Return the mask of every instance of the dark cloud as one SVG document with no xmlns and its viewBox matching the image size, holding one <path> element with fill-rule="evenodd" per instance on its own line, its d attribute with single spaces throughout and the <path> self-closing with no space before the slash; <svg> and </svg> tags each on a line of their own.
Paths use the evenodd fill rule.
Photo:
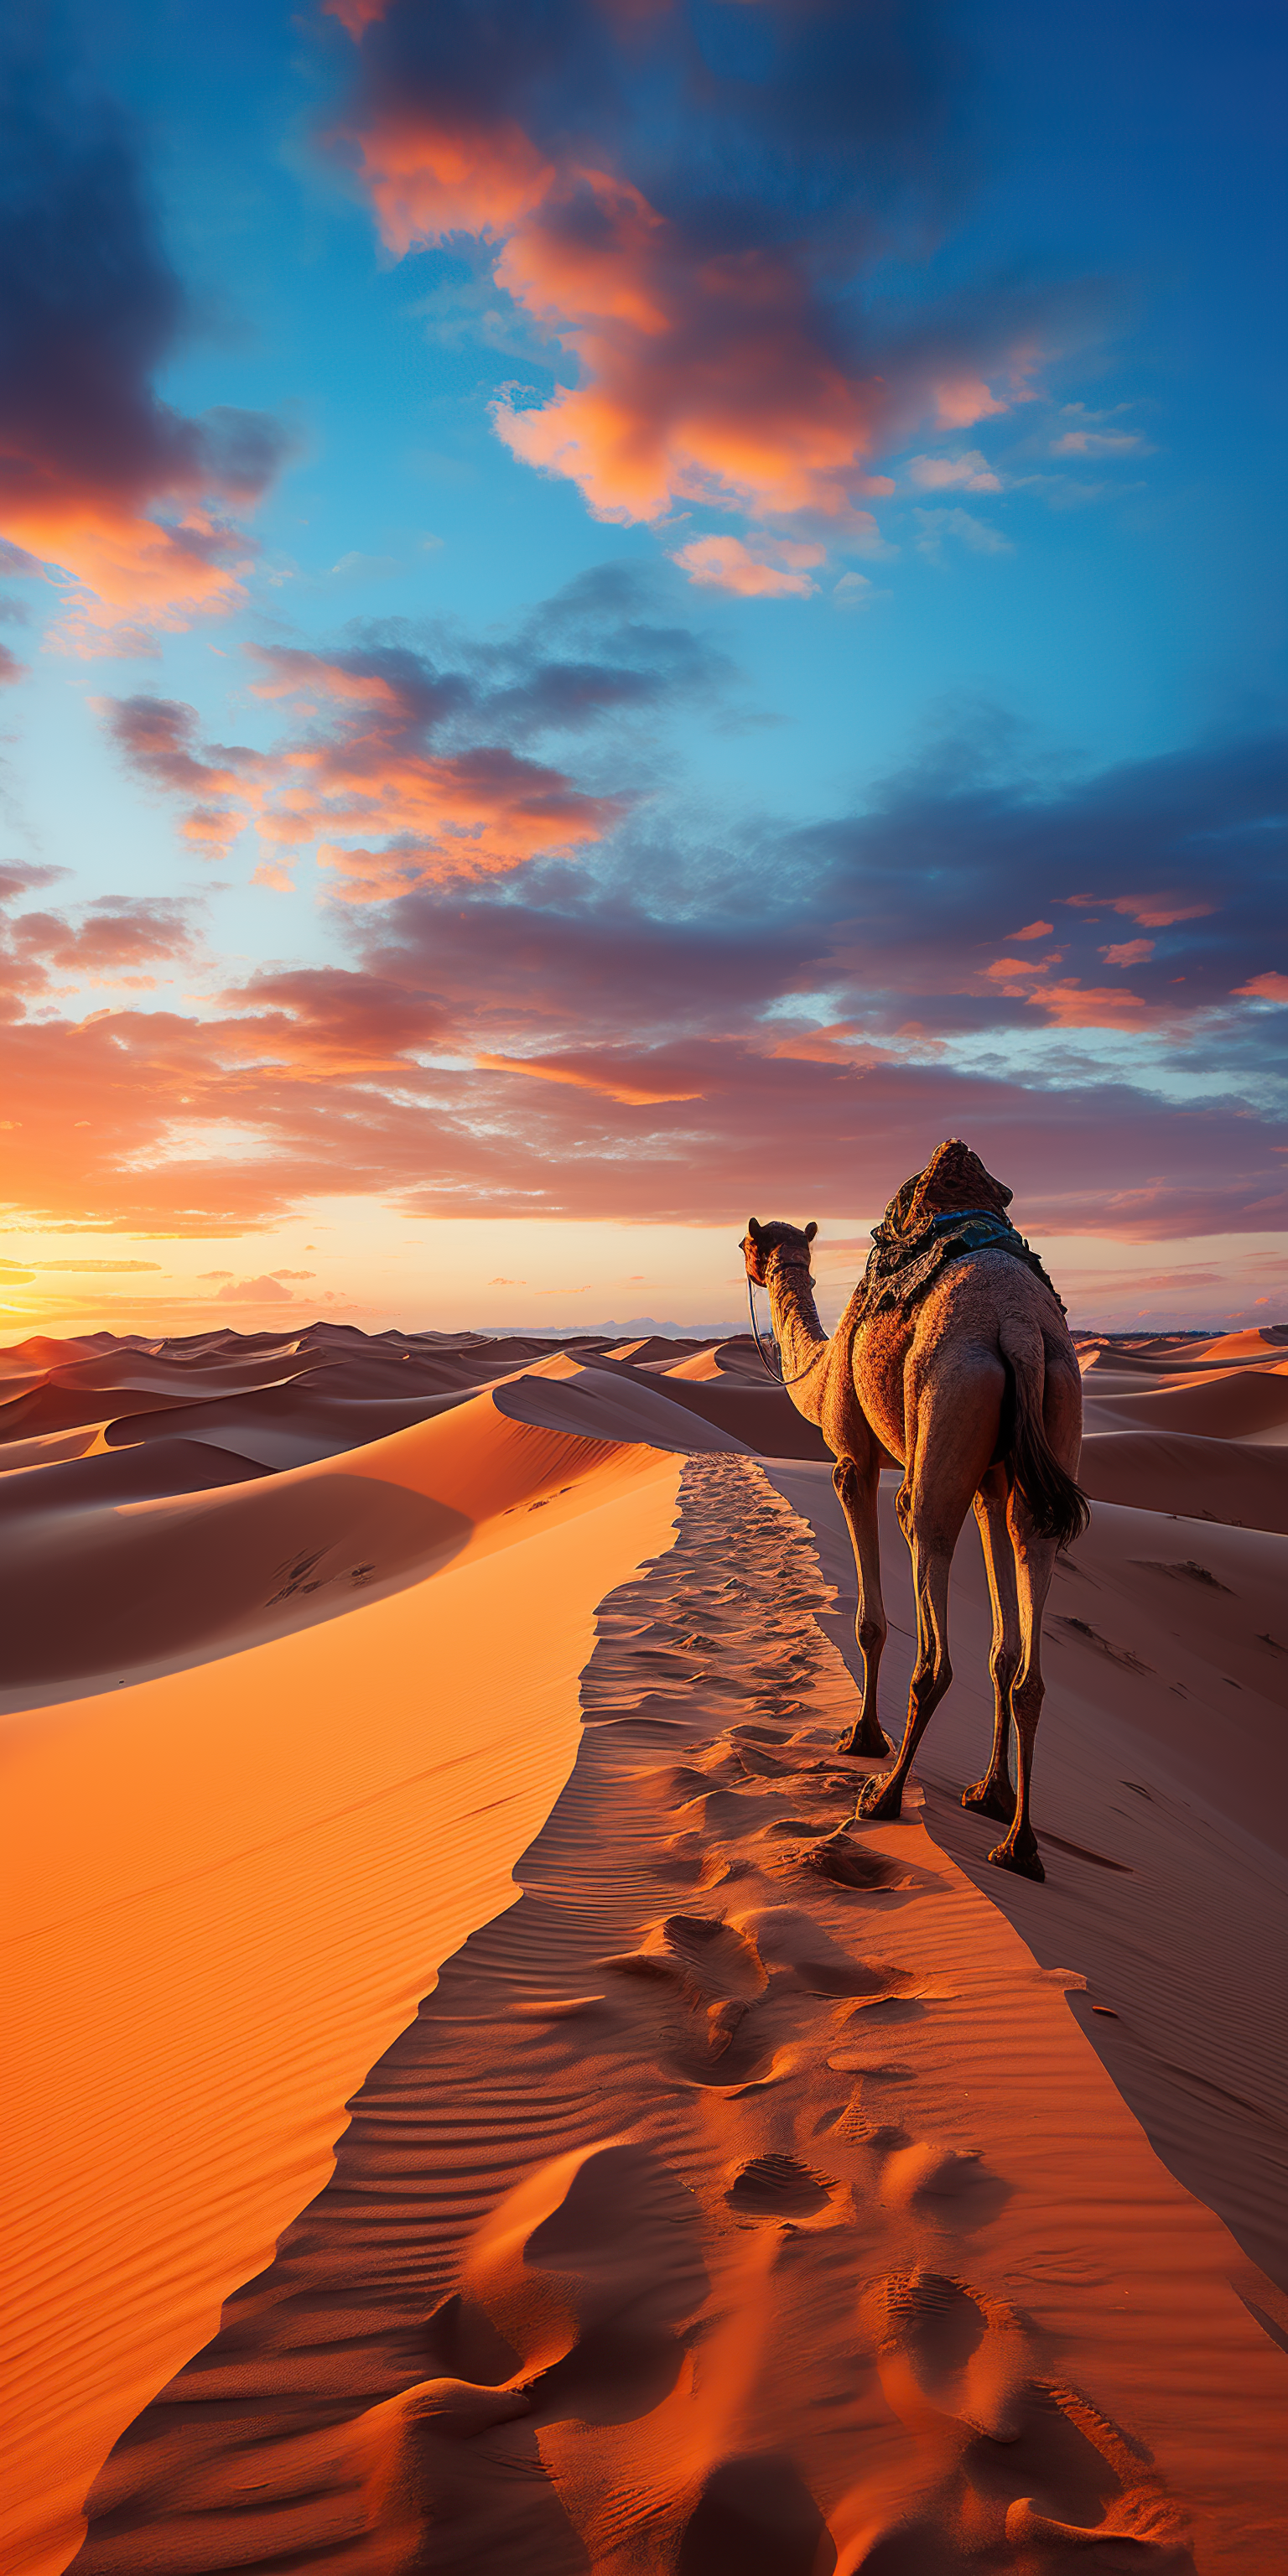
<svg viewBox="0 0 1288 2576">
<path fill-rule="evenodd" d="M 199 717 L 192 705 L 140 694 L 124 700 L 105 699 L 99 703 L 113 740 L 132 768 L 148 781 L 181 794 L 214 792 L 213 781 L 232 776 L 198 755 Z"/>
<path fill-rule="evenodd" d="M 714 251 L 810 234 L 871 247 L 908 222 L 918 225 L 959 195 L 971 160 L 962 105 L 970 90 L 959 12 L 937 0 L 882 0 L 858 10 L 847 0 L 766 0 L 752 9 L 702 6 L 613 7 L 598 0 L 562 0 L 536 11 L 520 0 L 471 0 L 445 11 L 426 0 L 391 0 L 391 6 L 365 8 L 357 98 L 345 121 L 360 132 L 386 123 L 408 135 L 429 131 L 495 138 L 517 155 L 517 133 L 543 161 L 625 169 L 666 216 L 687 222 L 695 241 Z"/>
<path fill-rule="evenodd" d="M 73 572 L 96 601 L 91 623 L 133 616 L 180 624 L 197 607 L 229 603 L 247 544 L 219 518 L 213 504 L 254 500 L 278 470 L 289 444 L 280 426 L 263 415 L 220 409 L 201 419 L 186 418 L 157 396 L 154 379 L 191 322 L 185 291 L 165 255 L 143 183 L 136 141 L 119 113 L 79 83 L 63 30 L 44 43 L 36 32 L 12 34 L 0 57 L 6 147 L 0 172 L 0 524 L 22 571 L 50 560 Z"/>
<path fill-rule="evenodd" d="M 901 1014 L 923 1010 L 941 1028 L 1029 1024 L 1152 1029 L 1182 1024 L 1228 1000 L 1287 931 L 1279 851 L 1288 796 L 1288 743 L 1273 736 L 1205 747 L 1129 764 L 1088 779 L 1062 782 L 994 774 L 961 743 L 941 765 L 919 764 L 888 784 L 866 814 L 795 834 L 782 855 L 832 916 L 833 981 L 872 1027 L 892 1028 Z"/>
<path fill-rule="evenodd" d="M 1265 1014 L 1253 1020 L 1241 989 L 1268 970 L 1288 971 L 1288 933 L 1278 853 L 1285 792 L 1283 743 L 1262 739 L 1161 758 L 1086 780 L 1054 781 L 997 769 L 986 736 L 975 757 L 919 764 L 878 791 L 867 811 L 796 832 L 746 829 L 722 849 L 685 830 L 679 805 L 630 820 L 579 869 L 521 869 L 500 894 L 482 888 L 463 899 L 429 887 L 406 897 L 361 934 L 364 955 L 381 971 L 450 997 L 459 1025 L 487 1033 L 527 1031 L 534 1045 L 596 1044 L 627 1031 L 636 1046 L 735 1032 L 761 1045 L 838 1061 L 873 1047 L 932 1057 L 947 1041 L 1061 1030 L 1071 1050 L 1105 1029 L 1142 1039 L 1160 1066 L 1180 1049 L 1191 1073 L 1204 1048 L 1250 1046 L 1263 1082 L 1272 1041 Z M 1064 1079 L 1067 1059 L 1027 1078 Z"/>
</svg>

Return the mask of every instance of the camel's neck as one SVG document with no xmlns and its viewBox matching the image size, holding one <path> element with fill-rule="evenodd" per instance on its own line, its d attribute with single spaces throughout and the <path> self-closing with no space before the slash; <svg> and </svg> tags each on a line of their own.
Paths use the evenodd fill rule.
<svg viewBox="0 0 1288 2576">
<path fill-rule="evenodd" d="M 769 1296 L 775 1337 L 779 1346 L 784 1378 L 796 1407 L 811 1420 L 818 1419 L 813 1399 L 826 1374 L 821 1366 L 809 1367 L 829 1345 L 818 1315 L 808 1268 L 804 1263 L 783 1264 L 771 1255 L 766 1283 Z"/>
</svg>

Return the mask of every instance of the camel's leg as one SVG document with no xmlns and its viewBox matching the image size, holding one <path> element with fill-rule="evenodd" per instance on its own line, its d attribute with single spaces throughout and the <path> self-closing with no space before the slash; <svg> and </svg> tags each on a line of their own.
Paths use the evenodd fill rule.
<svg viewBox="0 0 1288 2576">
<path fill-rule="evenodd" d="M 950 1526 L 941 1509 L 931 1510 L 924 1495 L 910 1501 L 905 1485 L 896 1502 L 912 1555 L 918 1620 L 918 1653 L 911 1681 L 908 1712 L 902 1741 L 890 1772 L 873 1775 L 860 1790 L 855 1814 L 882 1822 L 897 1819 L 901 1811 L 902 1788 L 923 1733 L 951 1681 L 947 1618 L 949 1575 L 954 1548 L 968 1503 L 964 1495 L 955 1525 Z"/>
<path fill-rule="evenodd" d="M 904 1420 L 910 1432 L 904 1480 L 896 1500 L 896 1510 L 912 1555 L 918 1624 L 918 1648 L 903 1739 L 890 1772 L 871 1776 L 860 1792 L 855 1814 L 877 1820 L 896 1819 L 901 1811 L 902 1788 L 923 1733 L 952 1679 L 948 1648 L 948 1589 L 952 1558 L 967 1511 L 986 1476 L 995 1444 L 1005 1381 L 1001 1363 L 975 1343 L 962 1351 L 931 1349 L 928 1368 L 919 1367 L 915 1349 L 905 1366 Z"/>
<path fill-rule="evenodd" d="M 853 1725 L 841 1738 L 837 1750 L 843 1755 L 883 1757 L 891 1748 L 877 1718 L 878 1673 L 888 1629 L 882 1600 L 877 1505 L 879 1467 L 863 1470 L 853 1458 L 841 1457 L 833 1469 L 833 1483 L 845 1515 L 853 1546 L 858 1580 L 858 1598 L 855 1627 L 864 1667 L 860 1712 Z"/>
<path fill-rule="evenodd" d="M 1009 1825 L 1017 1799 L 1009 1771 L 1009 1739 L 1011 1720 L 1011 1691 L 1021 1661 L 1021 1630 L 1014 1555 L 1007 1519 L 1008 1483 L 1004 1466 L 990 1467 L 974 1500 L 988 1578 L 993 1618 L 990 1670 L 995 1690 L 994 1734 L 989 1766 L 984 1777 L 963 1792 L 962 1805 Z"/>
<path fill-rule="evenodd" d="M 1017 1584 L 1021 1638 L 1021 1667 L 1010 1696 L 1017 1737 L 1017 1799 L 1009 1833 L 988 1857 L 997 1865 L 1040 1882 L 1046 1878 L 1029 1812 L 1034 1747 L 1044 1696 L 1040 1656 L 1042 1617 L 1058 1551 L 1056 1539 L 1036 1534 L 1022 1496 L 1013 1491 L 1008 1514 Z"/>
</svg>

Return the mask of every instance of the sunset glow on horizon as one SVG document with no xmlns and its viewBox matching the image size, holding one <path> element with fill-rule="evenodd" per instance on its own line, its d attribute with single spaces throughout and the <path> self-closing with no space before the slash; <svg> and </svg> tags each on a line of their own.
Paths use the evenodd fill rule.
<svg viewBox="0 0 1288 2576">
<path fill-rule="evenodd" d="M 1288 1319 L 1281 464 L 1270 365 L 1281 364 L 1283 218 L 1270 182 L 1275 23 L 1250 0 L 1221 15 L 1097 6 L 1066 23 L 1010 5 L 856 7 L 853 0 L 560 0 L 557 7 L 314 0 L 302 11 L 67 1 L 4 38 L 7 162 L 0 184 L 0 677 L 3 693 L 0 1336 L 291 1330 L 320 1315 L 369 1330 L 737 1324 L 746 1307 L 737 1241 L 748 1214 L 819 1220 L 820 1310 L 839 1313 L 886 1200 L 953 1133 L 1005 1181 L 1077 1324 L 1146 1330 Z"/>
</svg>

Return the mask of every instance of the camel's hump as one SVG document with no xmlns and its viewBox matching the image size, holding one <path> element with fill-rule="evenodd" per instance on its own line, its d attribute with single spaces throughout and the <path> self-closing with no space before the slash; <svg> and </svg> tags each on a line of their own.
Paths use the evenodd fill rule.
<svg viewBox="0 0 1288 2576">
<path fill-rule="evenodd" d="M 940 1214 L 979 1209 L 1003 1214 L 1012 1201 L 1013 1192 L 989 1173 L 977 1154 L 960 1139 L 952 1138 L 941 1142 L 922 1171 L 906 1180 L 886 1211 L 885 1225 L 901 1234 L 917 1234 L 931 1218 Z"/>
</svg>

